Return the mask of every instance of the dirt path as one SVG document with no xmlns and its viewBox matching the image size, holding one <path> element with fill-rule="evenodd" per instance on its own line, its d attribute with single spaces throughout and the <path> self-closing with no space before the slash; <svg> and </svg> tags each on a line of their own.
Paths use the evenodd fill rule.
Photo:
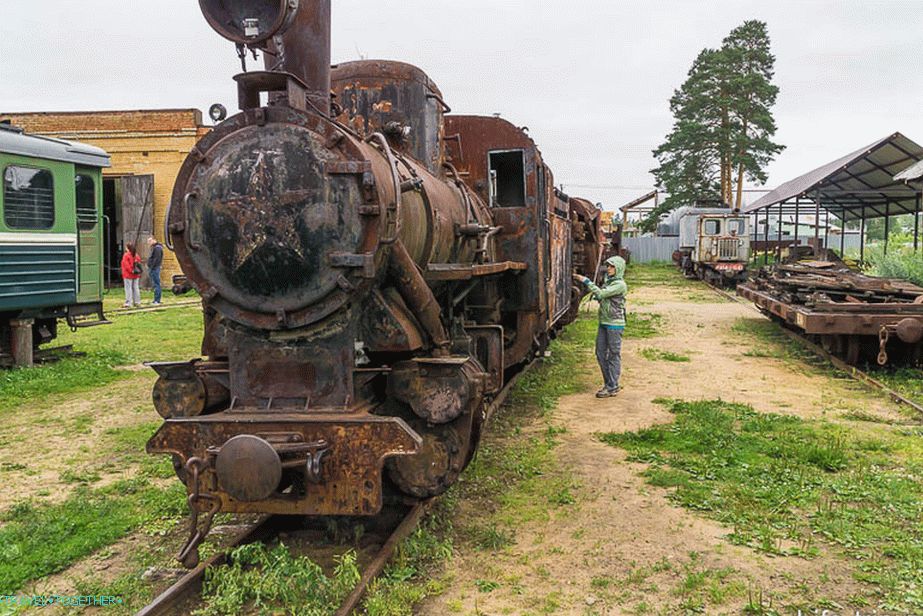
<svg viewBox="0 0 923 616">
<path fill-rule="evenodd" d="M 638 311 L 663 315 L 660 336 L 624 342 L 624 390 L 617 398 L 599 401 L 590 393 L 565 397 L 554 413 L 553 422 L 567 428 L 556 451 L 562 471 L 572 473 L 580 485 L 575 504 L 560 515 L 516 529 L 516 545 L 496 553 L 463 550 L 449 566 L 448 591 L 419 609 L 421 614 L 681 614 L 705 601 L 708 613 L 740 614 L 747 604 L 776 607 L 794 603 L 811 606 L 849 605 L 849 597 L 859 590 L 846 563 L 828 552 L 815 559 L 775 558 L 729 543 L 724 537 L 732 530 L 669 503 L 665 490 L 649 486 L 639 475 L 644 466 L 625 462 L 625 452 L 600 443 L 593 435 L 599 432 L 626 432 L 673 420 L 655 398 L 718 399 L 749 404 L 759 411 L 792 414 L 807 418 L 825 417 L 835 420 L 852 409 L 897 418 L 899 410 L 886 399 L 850 381 L 835 378 L 799 364 L 770 358 L 743 355 L 754 347 L 751 340 L 744 345 L 732 327 L 742 319 L 761 319 L 752 309 L 700 291 L 691 299 L 687 290 L 668 286 L 651 286 L 632 292 L 631 300 Z M 648 360 L 640 354 L 647 347 L 691 356 L 689 364 Z M 595 373 L 595 361 L 587 354 L 586 367 Z"/>
<path fill-rule="evenodd" d="M 0 511 L 23 499 L 39 497 L 45 502 L 58 502 L 65 499 L 78 484 L 90 484 L 99 487 L 136 474 L 136 465 L 124 463 L 112 449 L 112 444 L 118 440 L 118 431 L 155 422 L 158 418 L 150 401 L 150 392 L 157 375 L 142 366 L 132 369 L 132 375 L 108 385 L 78 394 L 62 394 L 53 396 L 39 403 L 29 403 L 4 414 L 0 427 L 0 467 L 4 481 L 4 490 L 0 491 Z M 144 454 L 140 450 L 134 458 Z"/>
</svg>

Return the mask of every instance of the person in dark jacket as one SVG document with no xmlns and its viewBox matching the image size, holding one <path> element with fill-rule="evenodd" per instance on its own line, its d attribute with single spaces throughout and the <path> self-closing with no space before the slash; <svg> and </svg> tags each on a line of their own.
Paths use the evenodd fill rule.
<svg viewBox="0 0 923 616">
<path fill-rule="evenodd" d="M 620 390 L 619 382 L 621 374 L 621 350 L 622 338 L 626 325 L 626 298 L 628 287 L 624 279 L 626 263 L 622 257 L 617 256 L 606 260 L 607 274 L 603 287 L 596 286 L 589 278 L 575 274 L 575 280 L 584 284 L 592 296 L 599 304 L 599 326 L 596 345 L 597 358 L 603 375 L 604 385 L 596 394 L 596 398 L 607 398 L 617 395 Z"/>
<path fill-rule="evenodd" d="M 153 305 L 160 305 L 162 297 L 161 276 L 164 252 L 163 247 L 152 235 L 148 240 L 148 244 L 150 248 L 150 254 L 148 258 L 148 269 L 151 281 L 154 291 L 154 296 Z"/>
</svg>

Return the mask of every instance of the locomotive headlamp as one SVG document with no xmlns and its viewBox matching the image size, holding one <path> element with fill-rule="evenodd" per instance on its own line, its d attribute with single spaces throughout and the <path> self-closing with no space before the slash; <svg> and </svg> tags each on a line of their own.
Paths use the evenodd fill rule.
<svg viewBox="0 0 923 616">
<path fill-rule="evenodd" d="M 213 122 L 217 123 L 221 122 L 227 118 L 227 110 L 225 106 L 221 104 L 217 103 L 211 106 L 209 110 L 209 115 Z"/>
<path fill-rule="evenodd" d="M 299 0 L 200 0 L 200 8 L 212 28 L 222 36 L 237 44 L 258 45 L 267 41 L 274 36 L 282 34 L 290 25 L 298 8 Z"/>
</svg>

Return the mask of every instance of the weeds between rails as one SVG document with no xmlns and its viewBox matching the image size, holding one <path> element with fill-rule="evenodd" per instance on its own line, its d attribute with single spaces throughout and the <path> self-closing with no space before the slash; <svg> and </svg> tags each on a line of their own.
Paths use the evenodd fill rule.
<svg viewBox="0 0 923 616">
<path fill-rule="evenodd" d="M 327 578 L 316 561 L 321 559 L 312 553 L 317 540 L 328 534 L 330 528 L 323 528 L 326 519 L 339 535 L 339 519 L 318 518 L 309 520 L 315 528 L 296 528 L 286 530 L 285 524 L 302 518 L 294 517 L 267 516 L 248 526 L 235 538 L 229 549 L 233 550 L 230 564 L 228 549 L 213 556 L 188 573 L 139 612 L 138 616 L 158 616 L 171 614 L 183 606 L 189 607 L 204 585 L 216 580 L 208 580 L 207 572 L 229 563 L 229 573 L 224 574 L 225 580 L 230 576 L 236 582 L 259 585 L 265 574 L 259 567 L 267 568 L 284 561 L 295 566 L 283 566 L 287 578 L 291 573 L 308 572 L 303 589 L 310 589 L 314 600 L 330 604 L 341 603 L 333 616 L 347 616 L 356 610 L 372 582 L 381 574 L 402 541 L 406 540 L 417 528 L 426 514 L 437 501 L 438 497 L 417 502 L 406 510 L 394 524 L 394 508 L 385 510 L 377 516 L 362 520 L 352 528 L 357 542 L 361 539 L 368 546 L 376 545 L 378 536 L 387 536 L 360 576 L 355 553 L 347 553 L 335 557 L 335 576 Z M 534 367 L 539 360 L 534 360 L 514 376 L 492 403 L 487 414 L 488 420 L 503 404 L 520 379 Z M 218 613 L 234 613 L 243 608 L 243 597 L 238 595 L 209 606 Z M 282 545 L 283 539 L 288 545 L 305 542 L 305 554 L 293 557 Z M 300 598 L 270 595 L 263 597 L 257 592 L 257 603 L 263 599 L 290 602 Z M 264 547 L 270 538 L 279 539 L 282 553 Z M 375 528 L 382 523 L 387 529 L 389 520 L 394 530 Z M 367 533 L 370 525 L 375 532 Z M 217 587 L 223 582 L 218 576 Z"/>
</svg>

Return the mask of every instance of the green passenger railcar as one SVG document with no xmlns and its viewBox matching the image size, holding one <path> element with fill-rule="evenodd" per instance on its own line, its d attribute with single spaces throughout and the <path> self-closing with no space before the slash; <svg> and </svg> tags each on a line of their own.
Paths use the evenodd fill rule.
<svg viewBox="0 0 923 616">
<path fill-rule="evenodd" d="M 57 336 L 58 321 L 64 319 L 72 328 L 106 323 L 102 310 L 103 272 L 102 169 L 110 165 L 109 157 L 103 150 L 83 144 L 25 134 L 21 129 L 0 123 L 0 174 L 3 184 L 0 193 L 0 365 L 31 365 L 34 351 Z"/>
</svg>

